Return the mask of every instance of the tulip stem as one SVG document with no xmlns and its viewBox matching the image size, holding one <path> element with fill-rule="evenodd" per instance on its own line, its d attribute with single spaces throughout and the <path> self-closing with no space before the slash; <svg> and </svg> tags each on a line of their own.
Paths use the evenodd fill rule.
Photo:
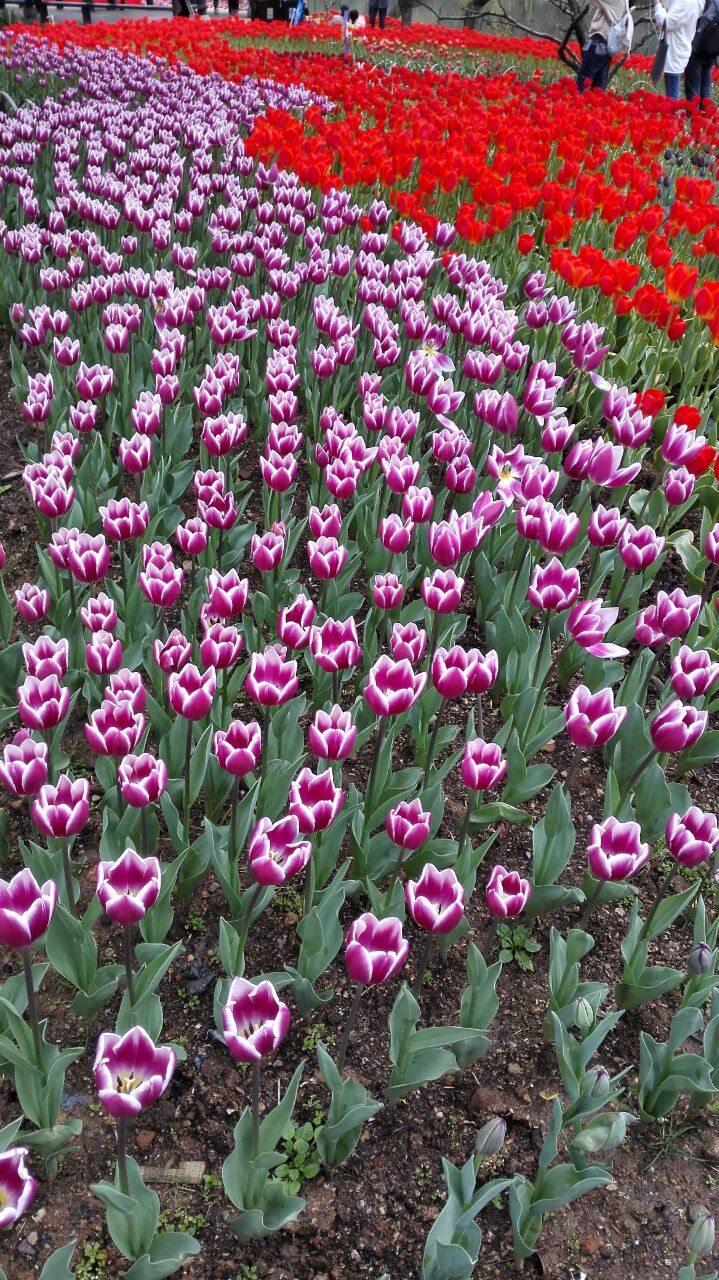
<svg viewBox="0 0 719 1280">
<path fill-rule="evenodd" d="M 145 858 L 149 857 L 150 849 L 149 830 L 147 806 L 143 805 L 141 808 L 141 841 L 143 856 Z"/>
<path fill-rule="evenodd" d="M 312 856 L 308 862 L 306 867 L 305 876 L 303 910 L 303 919 L 307 917 L 312 908 L 314 893 L 314 884 L 315 880 L 314 863 Z M 319 855 L 320 839 L 320 834 L 317 832 L 316 841 L 315 855 Z"/>
<path fill-rule="evenodd" d="M 427 671 L 431 673 L 433 659 L 439 642 L 442 619 L 442 615 L 438 612 L 435 612 L 433 617 L 430 640 L 427 667 Z"/>
<path fill-rule="evenodd" d="M 43 735 L 47 746 L 47 780 L 50 785 L 54 785 L 55 778 L 53 765 L 52 752 L 52 739 L 53 735 L 51 730 L 46 730 Z"/>
<path fill-rule="evenodd" d="M 332 699 L 334 704 L 339 704 L 340 688 L 340 674 L 338 670 L 332 672 Z"/>
<path fill-rule="evenodd" d="M 27 996 L 27 1006 L 29 1019 L 32 1032 L 36 1064 L 38 1068 L 41 1068 L 43 1058 L 42 1047 L 42 1041 L 32 971 L 31 949 L 27 946 L 21 949 Z"/>
<path fill-rule="evenodd" d="M 598 879 L 590 896 L 585 903 L 585 907 L 578 926 L 579 930 L 585 930 L 591 916 L 599 900 L 605 882 Z"/>
<path fill-rule="evenodd" d="M 672 866 L 662 881 L 657 891 L 653 900 L 646 920 L 642 928 L 640 935 L 641 940 L 646 939 L 649 930 L 654 917 L 659 906 L 664 898 L 676 871 L 676 867 Z"/>
<path fill-rule="evenodd" d="M 715 564 L 713 567 L 702 593 L 701 599 L 700 612 L 711 599 L 719 572 L 719 564 Z"/>
<path fill-rule="evenodd" d="M 270 708 L 267 704 L 263 709 L 263 716 L 261 742 L 261 783 L 263 783 L 265 778 L 267 763 L 269 741 L 270 719 Z"/>
<path fill-rule="evenodd" d="M 484 724 L 483 705 L 482 694 L 479 694 L 477 700 L 477 724 L 476 722 L 477 735 L 480 739 L 484 737 Z"/>
<path fill-rule="evenodd" d="M 365 989 L 364 985 L 357 985 L 355 990 L 351 1007 L 347 1019 L 339 1048 L 336 1066 L 340 1074 L 343 1069 L 347 1050 L 352 1032 L 354 1028 L 359 1010 L 360 1005 Z"/>
<path fill-rule="evenodd" d="M 129 1186 L 127 1166 L 126 1143 L 127 1145 L 127 1117 L 122 1116 L 117 1119 L 116 1135 L 117 1141 L 117 1171 L 120 1191 L 126 1196 L 129 1192 Z"/>
<path fill-rule="evenodd" d="M 260 1100 L 261 1060 L 252 1062 L 252 1081 L 251 1100 L 252 1122 L 252 1159 L 256 1158 L 259 1149 L 260 1127 L 260 1113 L 259 1108 Z"/>
<path fill-rule="evenodd" d="M 446 705 L 446 698 L 442 697 L 434 722 L 428 748 L 427 758 L 425 763 L 425 767 L 422 788 L 424 791 L 428 784 L 435 747 L 443 713 Z"/>
<path fill-rule="evenodd" d="M 123 928 L 123 956 L 125 969 L 127 989 L 130 1004 L 133 1005 L 135 1001 L 132 963 L 133 959 L 132 936 L 132 926 L 131 924 Z"/>
<path fill-rule="evenodd" d="M 183 818 L 183 835 L 185 846 L 189 845 L 190 831 L 190 768 L 193 740 L 193 721 L 188 718 L 185 747 L 184 777 Z"/>
<path fill-rule="evenodd" d="M 581 756 L 581 748 L 576 745 L 572 758 L 566 782 L 566 791 L 570 795 L 575 784 L 577 775 L 579 769 Z"/>
<path fill-rule="evenodd" d="M 61 851 L 65 889 L 67 900 L 67 906 L 70 913 L 74 915 L 74 898 L 72 876 L 68 841 L 64 838 L 61 842 Z"/>
<path fill-rule="evenodd" d="M 550 620 L 550 611 L 548 609 L 544 611 L 544 617 L 540 636 L 536 662 L 531 685 L 536 686 L 543 660 L 549 630 Z M 540 695 L 543 690 L 542 685 L 539 689 Z"/>
<path fill-rule="evenodd" d="M 417 973 L 411 989 L 412 996 L 417 1000 L 419 997 L 427 970 L 434 941 L 434 936 L 430 931 L 425 939 L 423 944 L 418 963 Z"/>
<path fill-rule="evenodd" d="M 475 792 L 468 792 L 467 805 L 458 840 L 458 844 L 457 857 L 461 857 L 463 851 L 464 845 L 469 833 L 469 829 L 474 808 L 475 796 Z"/>
<path fill-rule="evenodd" d="M 365 796 L 365 804 L 364 808 L 365 818 L 369 817 L 371 812 L 370 803 L 373 798 L 375 779 L 379 758 L 384 740 L 388 727 L 388 719 L 385 715 L 379 718 L 375 735 L 373 753 Z"/>
<path fill-rule="evenodd" d="M 253 913 L 262 889 L 261 883 L 256 883 L 250 895 L 245 913 L 243 914 L 240 926 L 240 936 L 241 952 L 243 957 Z"/>
<path fill-rule="evenodd" d="M 231 807 L 229 854 L 230 860 L 234 862 L 237 857 L 237 814 L 239 794 L 240 777 L 236 776 L 233 781 Z"/>
<path fill-rule="evenodd" d="M 491 950 L 496 935 L 498 923 L 498 919 L 493 916 L 487 929 L 481 945 L 481 952 L 484 959 L 486 960 Z"/>
<path fill-rule="evenodd" d="M 118 773 L 116 780 L 116 797 L 118 818 L 122 816 L 122 794 L 120 778 Z"/>
<path fill-rule="evenodd" d="M 647 765 L 654 759 L 656 753 L 653 749 L 640 763 L 634 771 L 620 793 L 620 803 L 629 798 L 632 793 L 636 783 L 640 777 Z"/>
</svg>

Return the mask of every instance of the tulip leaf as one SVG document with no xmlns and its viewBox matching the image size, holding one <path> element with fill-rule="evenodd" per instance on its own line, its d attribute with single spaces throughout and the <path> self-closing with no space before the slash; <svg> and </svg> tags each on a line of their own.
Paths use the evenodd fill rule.
<svg viewBox="0 0 719 1280">
<path fill-rule="evenodd" d="M 653 1000 L 658 996 L 678 988 L 685 975 L 681 971 L 665 966 L 644 967 L 634 982 L 623 981 L 615 985 L 615 998 L 618 1008 L 629 1011 Z"/>
<path fill-rule="evenodd" d="M 73 1273 L 69 1270 L 69 1265 L 76 1247 L 77 1242 L 74 1240 L 57 1250 L 47 1259 L 39 1276 L 39 1280 L 73 1280 Z"/>
<path fill-rule="evenodd" d="M 197 1255 L 200 1251 L 200 1244 L 195 1238 L 184 1233 L 171 1231 L 162 1233 L 154 1238 L 147 1253 L 137 1260 L 129 1270 L 121 1273 L 128 1280 L 163 1280 L 174 1273 L 187 1258 Z"/>
<path fill-rule="evenodd" d="M 97 950 L 94 938 L 90 928 L 86 929 L 67 909 L 63 904 L 58 902 L 50 923 L 46 937 L 46 949 L 48 958 L 55 969 L 68 981 L 79 990 L 87 993 L 92 986 L 97 966 Z"/>
<path fill-rule="evenodd" d="M 128 1182 L 126 1194 L 121 1191 L 119 1183 L 120 1175 L 117 1168 L 114 1185 L 107 1182 L 93 1184 L 90 1190 L 107 1204 L 107 1227 L 112 1240 L 122 1255 L 133 1262 L 149 1252 L 157 1228 L 160 1208 L 158 1195 L 145 1185 L 139 1168 L 134 1159 L 128 1157 L 126 1162 Z"/>
<path fill-rule="evenodd" d="M 353 1077 L 343 1080 L 331 1058 L 322 1045 L 317 1044 L 318 1065 L 323 1078 L 331 1093 L 331 1100 L 326 1122 L 315 1133 L 316 1144 L 323 1162 L 330 1167 L 337 1166 L 349 1158 L 358 1143 L 364 1124 L 382 1109 L 383 1104 L 373 1099 L 366 1089 Z"/>
<path fill-rule="evenodd" d="M 698 891 L 698 885 L 692 885 L 683 892 L 664 899 L 658 906 L 651 917 L 643 933 L 645 940 L 650 941 L 658 936 L 672 924 L 697 895 Z"/>
<path fill-rule="evenodd" d="M 0 1153 L 5 1152 L 12 1144 L 23 1123 L 23 1118 L 21 1116 L 16 1120 L 11 1122 L 0 1130 Z"/>
</svg>

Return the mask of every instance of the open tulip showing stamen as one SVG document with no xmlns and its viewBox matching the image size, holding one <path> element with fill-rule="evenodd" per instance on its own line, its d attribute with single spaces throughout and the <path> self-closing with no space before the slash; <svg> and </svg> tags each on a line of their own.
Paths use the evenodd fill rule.
<svg viewBox="0 0 719 1280">
<path fill-rule="evenodd" d="M 29 1151 L 24 1147 L 13 1147 L 0 1153 L 0 1230 L 10 1227 L 27 1211 L 35 1196 L 37 1189 L 37 1183 L 28 1170 L 24 1161 Z"/>
<path fill-rule="evenodd" d="M 120 1190 L 128 1195 L 128 1180 L 126 1158 L 127 1123 L 156 1101 L 169 1086 L 176 1068 L 176 1053 L 168 1046 L 157 1046 L 142 1027 L 136 1026 L 123 1035 L 104 1033 L 98 1038 L 93 1071 L 100 1102 L 117 1123 L 117 1159 Z"/>
</svg>

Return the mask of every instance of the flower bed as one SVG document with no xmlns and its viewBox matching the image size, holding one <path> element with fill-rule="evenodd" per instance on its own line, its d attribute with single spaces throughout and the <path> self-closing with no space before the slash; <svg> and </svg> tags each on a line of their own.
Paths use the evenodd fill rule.
<svg viewBox="0 0 719 1280">
<path fill-rule="evenodd" d="M 712 1121 L 719 1086 L 717 948 L 716 583 L 719 554 L 713 342 L 686 306 L 698 278 L 674 261 L 660 305 L 647 280 L 621 285 L 662 307 L 653 345 L 634 314 L 565 294 L 535 245 L 496 223 L 480 261 L 435 192 L 432 215 L 417 209 L 393 141 L 384 200 L 348 177 L 342 130 L 361 129 L 364 109 L 333 119 L 348 92 L 345 70 L 312 58 L 286 78 L 268 56 L 257 81 L 236 67 L 240 83 L 129 51 L 119 25 L 120 51 L 83 47 L 85 32 L 2 40 L 9 85 L 35 96 L 0 126 L 4 309 L 15 412 L 6 425 L 0 640 L 4 864 L 0 895 L 3 985 L 0 989 L 0 1226 L 9 1228 L 9 1280 L 167 1276 L 188 1261 L 188 1274 L 218 1277 L 461 1277 L 534 1265 L 568 1276 L 579 1262 L 607 1279 L 657 1274 L 665 1259 L 690 1280 L 714 1247 L 702 1165 L 684 1167 L 683 1154 L 717 1163 Z M 543 108 L 532 137 L 546 243 L 576 172 L 545 182 L 567 101 L 595 140 L 589 107 L 568 88 L 525 84 L 520 92 Z M 618 192 L 653 200 L 645 165 L 686 127 L 674 110 L 654 104 L 630 154 L 603 157 Z M 519 117 L 520 85 L 511 78 L 482 86 L 484 153 L 511 155 L 504 120 Z M 610 99 L 591 108 L 616 123 L 606 145 L 624 147 L 628 128 Z M 710 177 L 690 189 L 710 218 Z M 702 285 L 695 310 L 711 321 L 712 288 Z M 681 1213 L 666 1221 L 662 1210 L 681 1182 Z M 616 1198 L 643 1214 L 626 1229 Z M 308 126 L 326 149 L 306 155 Z M 376 133 L 390 122 L 375 102 Z M 489 182 L 477 152 L 475 184 Z"/>
</svg>

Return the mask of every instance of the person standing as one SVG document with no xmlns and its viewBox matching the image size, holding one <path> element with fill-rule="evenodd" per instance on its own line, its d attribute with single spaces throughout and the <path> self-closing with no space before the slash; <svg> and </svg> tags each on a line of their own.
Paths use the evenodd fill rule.
<svg viewBox="0 0 719 1280">
<path fill-rule="evenodd" d="M 369 0 L 368 11 L 370 26 L 374 29 L 377 19 L 379 19 L 379 28 L 384 30 L 387 13 L 388 5 L 388 0 Z"/>
<path fill-rule="evenodd" d="M 588 22 L 589 34 L 582 50 L 582 59 L 577 74 L 577 84 L 579 91 L 583 92 L 587 85 L 593 89 L 606 89 L 611 58 L 607 43 L 607 37 L 610 30 L 622 17 L 625 11 L 624 0 L 590 0 L 590 12 Z"/>
<path fill-rule="evenodd" d="M 692 51 L 692 43 L 703 7 L 703 0 L 666 0 L 666 4 L 659 0 L 655 0 L 653 15 L 655 24 L 660 31 L 665 27 L 667 44 L 667 53 L 664 71 L 665 93 L 669 99 L 679 100 L 681 77 L 688 64 Z"/>
<path fill-rule="evenodd" d="M 719 0 L 707 0 L 706 6 L 698 21 L 691 54 L 685 69 L 684 78 L 685 96 L 688 102 L 698 98 L 702 110 L 706 102 L 711 100 L 712 94 L 711 84 L 713 71 L 719 51 Z"/>
</svg>

